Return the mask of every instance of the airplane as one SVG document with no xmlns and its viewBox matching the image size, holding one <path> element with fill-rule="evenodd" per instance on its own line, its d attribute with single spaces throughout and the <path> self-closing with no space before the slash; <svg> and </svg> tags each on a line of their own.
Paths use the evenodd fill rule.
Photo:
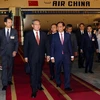
<svg viewBox="0 0 100 100">
<path fill-rule="evenodd" d="M 77 28 L 81 22 L 85 24 L 86 25 L 90 24 L 94 26 L 92 27 L 96 27 L 96 25 L 100 20 L 100 8 L 99 3 L 100 5 L 100 0 L 85 0 L 87 1 L 81 0 L 26 0 L 28 1 L 24 0 L 19 2 L 16 0 L 15 0 L 11 2 L 8 0 L 1 0 L 0 7 L 0 12 L 5 11 L 1 9 L 4 8 L 9 8 L 10 10 L 10 11 L 14 12 L 15 9 L 15 12 L 18 16 L 18 14 L 16 13 L 21 12 L 21 16 L 20 16 L 23 21 L 23 26 L 24 31 L 32 29 L 31 28 L 31 23 L 33 19 L 39 19 L 41 22 L 41 29 L 44 30 L 49 30 L 52 23 L 57 23 L 58 21 L 62 21 L 66 23 L 64 24 L 72 24 L 74 28 Z M 3 22 L 3 18 L 8 15 L 0 14 L 0 18 L 1 24 L 0 22 L 0 27 L 4 27 Z"/>
</svg>

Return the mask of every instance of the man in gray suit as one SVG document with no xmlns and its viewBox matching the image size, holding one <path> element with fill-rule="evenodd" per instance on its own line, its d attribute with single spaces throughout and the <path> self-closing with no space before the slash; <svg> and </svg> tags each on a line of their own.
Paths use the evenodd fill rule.
<svg viewBox="0 0 100 100">
<path fill-rule="evenodd" d="M 5 28 L 1 30 L 0 31 L 0 54 L 1 58 L 2 72 L 1 78 L 3 87 L 2 90 L 6 90 L 7 89 L 7 85 L 11 85 L 13 84 L 12 81 L 12 71 L 13 63 L 13 59 L 16 55 L 18 48 L 18 40 L 17 31 L 15 29 L 11 28 L 12 26 L 12 19 L 8 17 L 7 16 L 4 20 Z"/>
<path fill-rule="evenodd" d="M 75 57 L 79 54 L 77 52 L 78 48 L 77 50 L 78 45 L 77 47 L 77 42 L 76 37 L 74 33 L 72 33 L 72 25 L 71 24 L 67 24 L 66 27 L 66 32 L 70 34 L 71 35 L 71 39 L 72 47 L 73 54 Z M 72 68 L 72 63 L 71 66 Z"/>
</svg>

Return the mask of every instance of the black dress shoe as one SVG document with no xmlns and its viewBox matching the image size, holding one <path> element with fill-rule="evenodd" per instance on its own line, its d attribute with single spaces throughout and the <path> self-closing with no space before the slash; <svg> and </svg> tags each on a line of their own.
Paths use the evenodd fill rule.
<svg viewBox="0 0 100 100">
<path fill-rule="evenodd" d="M 2 90 L 6 90 L 7 88 L 7 86 L 3 86 Z"/>
<path fill-rule="evenodd" d="M 58 87 L 59 87 L 62 85 L 60 84 L 55 85 Z"/>
<path fill-rule="evenodd" d="M 50 80 L 53 80 L 52 76 L 51 78 L 50 76 Z"/>
<path fill-rule="evenodd" d="M 52 76 L 51 75 L 50 80 L 53 80 L 54 78 L 54 76 Z"/>
<path fill-rule="evenodd" d="M 80 68 L 85 68 L 85 66 L 83 66 Z"/>
<path fill-rule="evenodd" d="M 63 71 L 60 73 L 64 74 L 64 71 Z"/>
<path fill-rule="evenodd" d="M 35 91 L 38 92 L 38 89 Z"/>
<path fill-rule="evenodd" d="M 80 65 L 78 65 L 78 68 L 82 68 L 82 66 Z"/>
<path fill-rule="evenodd" d="M 41 90 L 45 90 L 41 87 L 37 89 Z"/>
<path fill-rule="evenodd" d="M 36 98 L 36 94 L 37 95 L 35 91 L 34 93 L 32 93 L 31 97 L 34 98 Z"/>
<path fill-rule="evenodd" d="M 93 74 L 95 72 L 92 71 L 90 71 L 88 72 Z"/>
<path fill-rule="evenodd" d="M 12 85 L 13 83 L 10 81 L 8 81 L 8 85 Z"/>
<path fill-rule="evenodd" d="M 74 91 L 69 87 L 64 89 L 67 91 Z"/>
<path fill-rule="evenodd" d="M 85 68 L 85 66 L 81 65 L 77 68 Z"/>
<path fill-rule="evenodd" d="M 87 73 L 89 72 L 85 70 L 85 73 Z"/>
</svg>

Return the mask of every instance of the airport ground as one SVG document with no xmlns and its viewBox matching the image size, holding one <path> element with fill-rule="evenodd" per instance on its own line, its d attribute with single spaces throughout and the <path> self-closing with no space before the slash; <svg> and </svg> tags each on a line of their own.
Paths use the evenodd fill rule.
<svg viewBox="0 0 100 100">
<path fill-rule="evenodd" d="M 77 61 L 77 59 L 75 60 L 72 68 L 71 81 L 71 86 L 73 90 L 72 92 L 68 92 L 64 91 L 64 81 L 63 74 L 61 74 L 61 78 L 62 82 L 61 88 L 56 87 L 55 79 L 54 81 L 49 80 L 49 68 L 48 63 L 45 63 L 44 67 L 43 68 L 42 80 L 42 85 L 44 89 L 44 91 L 39 91 L 36 99 L 35 100 L 100 100 L 100 63 L 97 63 L 95 60 L 96 60 L 96 56 L 94 60 L 94 65 L 93 68 L 94 74 L 88 73 L 84 73 L 84 68 L 78 68 Z M 13 79 L 13 85 L 8 87 L 6 92 L 2 91 L 2 85 L 0 80 L 0 100 L 33 100 L 31 97 L 31 95 L 30 80 L 29 75 L 26 74 L 25 71 L 23 59 L 23 53 L 21 49 L 20 48 L 17 56 L 16 56 L 14 64 L 14 71 L 12 79 Z M 0 77 L 1 75 L 1 70 L 0 72 Z M 44 99 L 41 99 L 42 98 Z"/>
</svg>

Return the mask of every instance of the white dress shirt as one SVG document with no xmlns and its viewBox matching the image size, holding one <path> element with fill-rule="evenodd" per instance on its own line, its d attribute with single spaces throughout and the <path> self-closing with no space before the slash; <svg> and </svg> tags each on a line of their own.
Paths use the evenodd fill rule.
<svg viewBox="0 0 100 100">
<path fill-rule="evenodd" d="M 52 34 L 56 34 L 54 33 L 52 32 Z"/>
<path fill-rule="evenodd" d="M 10 37 L 11 28 L 7 28 L 5 26 L 5 34 L 7 37 L 7 33 L 8 29 L 9 29 L 9 35 Z"/>
<path fill-rule="evenodd" d="M 81 31 L 81 35 L 84 34 L 84 30 L 79 30 Z"/>
<path fill-rule="evenodd" d="M 33 30 L 33 32 L 36 39 L 36 32 L 38 32 L 38 36 L 40 40 L 40 31 L 37 31 Z"/>
</svg>

